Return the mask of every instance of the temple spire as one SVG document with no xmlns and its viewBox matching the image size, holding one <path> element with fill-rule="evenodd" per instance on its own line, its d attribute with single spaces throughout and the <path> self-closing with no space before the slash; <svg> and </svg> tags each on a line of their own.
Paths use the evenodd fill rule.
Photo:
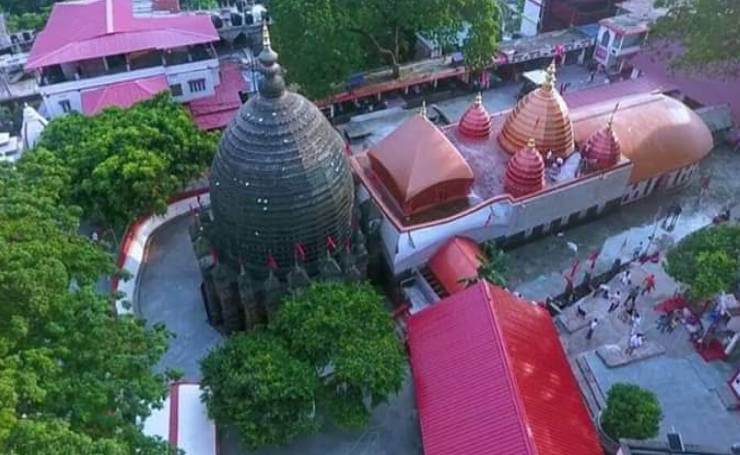
<svg viewBox="0 0 740 455">
<path fill-rule="evenodd" d="M 264 76 L 263 80 L 259 83 L 259 92 L 262 96 L 274 98 L 279 97 L 285 92 L 285 82 L 282 76 L 282 70 L 277 61 L 279 56 L 272 48 L 268 25 L 266 21 L 262 24 L 262 42 L 263 48 L 257 57 L 262 67 L 260 71 Z"/>
<path fill-rule="evenodd" d="M 621 103 L 617 102 L 609 118 L 607 125 L 608 128 L 611 129 L 613 124 L 613 120 L 615 115 L 618 110 L 620 104 Z"/>
<path fill-rule="evenodd" d="M 480 105 L 483 103 L 483 100 L 481 92 L 478 92 L 474 100 L 475 104 Z"/>
<path fill-rule="evenodd" d="M 556 80 L 556 68 L 554 60 L 546 69 L 546 75 L 545 80 L 542 85 L 543 88 L 547 90 L 552 90 L 555 84 Z"/>
</svg>

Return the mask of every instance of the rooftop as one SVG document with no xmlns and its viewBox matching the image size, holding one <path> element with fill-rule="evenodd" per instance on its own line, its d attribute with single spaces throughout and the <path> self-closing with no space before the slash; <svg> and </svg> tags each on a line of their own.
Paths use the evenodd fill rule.
<svg viewBox="0 0 740 455">
<path fill-rule="evenodd" d="M 168 49 L 217 41 L 219 37 L 208 16 L 191 14 L 161 14 L 149 16 L 134 16 L 132 0 L 81 0 L 55 3 L 44 30 L 39 33 L 32 48 L 25 69 L 30 70 L 58 64 L 153 49 Z"/>
<path fill-rule="evenodd" d="M 504 289 L 481 282 L 437 303 L 412 316 L 408 326 L 408 341 L 425 455 L 445 455 L 478 453 L 590 455 L 601 452 L 599 441 L 549 314 L 544 309 L 518 299 Z"/>
</svg>

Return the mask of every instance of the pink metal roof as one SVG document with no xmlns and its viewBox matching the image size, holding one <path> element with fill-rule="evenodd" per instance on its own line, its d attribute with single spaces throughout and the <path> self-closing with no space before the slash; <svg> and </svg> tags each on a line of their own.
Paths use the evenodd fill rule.
<svg viewBox="0 0 740 455">
<path fill-rule="evenodd" d="M 247 89 L 247 84 L 238 65 L 231 63 L 225 63 L 220 66 L 221 82 L 216 88 L 214 95 L 196 100 L 188 104 L 194 121 L 201 130 L 212 130 L 226 127 L 231 121 L 242 104 L 239 93 Z"/>
<path fill-rule="evenodd" d="M 519 300 L 503 289 L 484 283 L 478 283 L 410 317 L 408 340 L 425 455 L 485 454 L 538 455 L 592 455 L 601 453 L 599 441 L 549 314 L 540 307 Z"/>
<path fill-rule="evenodd" d="M 126 108 L 131 106 L 137 102 L 150 98 L 162 91 L 168 90 L 167 79 L 163 76 L 157 76 L 148 78 L 129 81 L 108 85 L 104 87 L 84 91 L 81 93 L 82 103 L 82 110 L 85 115 L 96 115 L 104 109 L 111 106 Z"/>
<path fill-rule="evenodd" d="M 170 49 L 183 46 L 217 41 L 219 37 L 208 16 L 188 14 L 145 16 L 133 16 L 132 0 L 85 0 L 55 3 L 44 30 L 37 35 L 26 65 L 27 70 L 63 63 L 150 49 Z"/>
<path fill-rule="evenodd" d="M 608 100 L 622 98 L 633 95 L 654 92 L 666 93 L 676 88 L 673 84 L 654 78 L 648 76 L 644 76 L 636 79 L 631 79 L 620 81 L 605 85 L 601 85 L 565 93 L 564 98 L 568 106 L 571 110 Z"/>
</svg>

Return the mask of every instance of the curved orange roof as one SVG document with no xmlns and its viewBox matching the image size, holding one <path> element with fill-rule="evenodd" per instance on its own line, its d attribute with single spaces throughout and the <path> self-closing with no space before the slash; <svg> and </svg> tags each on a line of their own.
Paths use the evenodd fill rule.
<svg viewBox="0 0 740 455">
<path fill-rule="evenodd" d="M 612 128 L 619 139 L 622 153 L 633 162 L 633 168 L 630 180 L 633 184 L 698 162 L 708 155 L 714 145 L 711 133 L 699 116 L 680 101 L 661 94 L 643 94 L 621 100 L 619 109 L 614 115 Z M 593 132 L 603 127 L 614 109 L 614 101 L 596 104 L 574 111 L 573 118 L 576 140 L 580 143 L 587 140 Z"/>
<path fill-rule="evenodd" d="M 490 115 L 482 103 L 482 97 L 480 93 L 476 96 L 474 103 L 470 105 L 461 118 L 458 125 L 458 131 L 464 136 L 471 138 L 487 138 L 490 134 L 492 123 Z"/>
<path fill-rule="evenodd" d="M 422 115 L 414 115 L 394 131 L 369 150 L 368 155 L 373 165 L 379 165 L 382 170 L 381 177 L 391 178 L 391 182 L 385 182 L 393 191 L 401 204 L 407 202 L 424 191 L 436 185 L 447 182 L 463 180 L 473 182 L 474 175 L 469 165 L 448 138 L 434 125 Z"/>
<path fill-rule="evenodd" d="M 530 138 L 534 138 L 540 151 L 545 153 L 551 150 L 557 156 L 565 157 L 574 151 L 574 142 L 573 127 L 570 119 L 568 106 L 553 85 L 555 84 L 554 65 L 549 65 L 548 70 L 548 77 L 543 85 L 530 93 L 519 101 L 512 112 L 508 116 L 498 138 L 498 142 L 507 153 L 513 154 L 525 147 Z"/>
<path fill-rule="evenodd" d="M 466 237 L 456 236 L 449 240 L 435 252 L 428 262 L 428 267 L 447 293 L 451 295 L 466 288 L 466 279 L 475 279 L 478 275 L 478 269 L 482 263 L 484 255 L 477 243 Z"/>
</svg>

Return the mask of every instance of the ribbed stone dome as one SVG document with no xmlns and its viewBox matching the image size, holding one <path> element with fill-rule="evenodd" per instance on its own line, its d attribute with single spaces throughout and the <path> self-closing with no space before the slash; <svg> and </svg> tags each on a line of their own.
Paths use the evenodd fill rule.
<svg viewBox="0 0 740 455">
<path fill-rule="evenodd" d="M 519 101 L 512 112 L 508 116 L 498 138 L 498 142 L 507 153 L 514 154 L 525 146 L 529 138 L 534 138 L 540 151 L 546 153 L 551 150 L 556 156 L 565 157 L 572 153 L 574 149 L 574 135 L 567 105 L 561 96 L 554 87 L 555 79 L 555 67 L 551 64 L 548 68 L 547 78 L 543 85 L 531 92 Z"/>
<path fill-rule="evenodd" d="M 544 169 L 545 165 L 541 154 L 535 147 L 535 141 L 530 139 L 527 146 L 518 151 L 508 162 L 504 180 L 504 187 L 507 192 L 513 196 L 520 197 L 541 190 L 544 186 Z"/>
<path fill-rule="evenodd" d="M 490 115 L 482 103 L 482 96 L 478 94 L 475 100 L 464 113 L 458 125 L 458 130 L 461 135 L 471 138 L 486 138 L 489 136 L 492 124 Z"/>
<path fill-rule="evenodd" d="M 583 147 L 582 153 L 585 158 L 590 161 L 595 168 L 600 170 L 609 168 L 615 165 L 619 160 L 621 153 L 621 148 L 617 137 L 612 127 L 611 120 L 605 127 L 598 130 L 591 135 Z"/>
<path fill-rule="evenodd" d="M 343 140 L 315 105 L 300 95 L 286 91 L 277 62 L 277 54 L 269 48 L 269 37 L 260 57 L 265 75 L 258 94 L 243 105 L 223 135 L 211 168 L 210 189 L 214 236 L 211 240 L 217 247 L 219 258 L 235 265 L 240 263 L 255 276 L 265 276 L 269 265 L 277 265 L 281 273 L 292 267 L 298 258 L 310 273 L 315 273 L 317 260 L 326 256 L 327 244 L 342 246 L 350 239 L 354 191 L 352 178 L 345 154 Z"/>
</svg>

